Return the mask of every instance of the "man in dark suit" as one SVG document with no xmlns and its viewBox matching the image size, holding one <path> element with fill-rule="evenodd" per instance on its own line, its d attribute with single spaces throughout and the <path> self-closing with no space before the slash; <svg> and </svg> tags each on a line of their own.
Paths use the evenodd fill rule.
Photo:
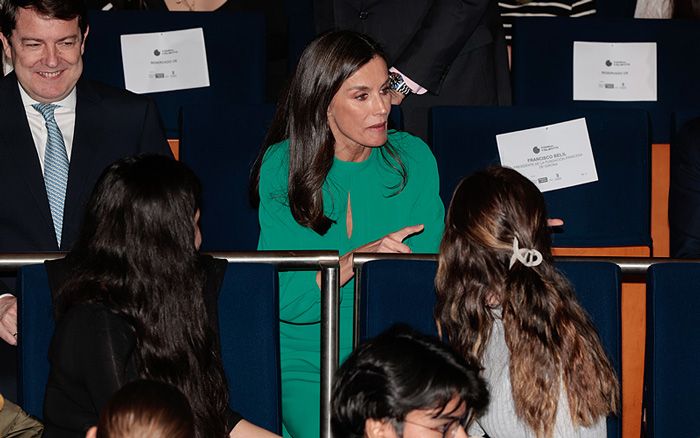
<svg viewBox="0 0 700 438">
<path fill-rule="evenodd" d="M 314 0 L 316 28 L 318 32 L 334 29 L 350 29 L 367 34 L 379 42 L 387 53 L 389 63 L 397 74 L 393 88 L 409 91 L 400 84 L 406 83 L 410 92 L 407 98 L 401 102 L 406 130 L 427 139 L 429 107 L 441 105 L 509 105 L 511 100 L 507 52 L 496 0 L 417 0 L 409 2 L 402 0 Z"/>
<path fill-rule="evenodd" d="M 1 39 L 5 55 L 12 60 L 14 72 L 0 80 L 0 252 L 36 252 L 69 250 L 77 236 L 86 202 L 98 177 L 106 166 L 119 158 L 143 152 L 171 154 L 156 109 L 151 99 L 82 79 L 82 56 L 88 31 L 85 6 L 81 0 L 5 0 L 0 17 Z M 16 336 L 16 319 L 14 315 L 14 296 L 2 296 L 0 300 L 0 337 L 13 344 Z"/>
</svg>

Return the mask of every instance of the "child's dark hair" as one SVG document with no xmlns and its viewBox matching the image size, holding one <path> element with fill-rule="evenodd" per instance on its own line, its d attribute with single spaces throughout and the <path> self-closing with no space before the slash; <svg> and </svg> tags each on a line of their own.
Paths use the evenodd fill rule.
<svg viewBox="0 0 700 438">
<path fill-rule="evenodd" d="M 101 413 L 97 430 L 97 438 L 138 438 L 142 437 L 157 438 L 190 438 L 194 436 L 194 418 L 187 399 L 179 390 L 169 384 L 148 380 L 138 380 L 127 384 L 115 394 Z"/>
</svg>

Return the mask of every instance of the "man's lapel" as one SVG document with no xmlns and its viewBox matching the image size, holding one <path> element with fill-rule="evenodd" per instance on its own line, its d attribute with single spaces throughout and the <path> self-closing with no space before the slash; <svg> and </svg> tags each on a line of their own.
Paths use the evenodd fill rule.
<svg viewBox="0 0 700 438">
<path fill-rule="evenodd" d="M 80 79 L 77 84 L 76 103 L 76 116 L 66 198 L 64 206 L 64 223 L 81 223 L 83 218 L 77 217 L 82 200 L 91 194 L 86 192 L 93 188 L 86 185 L 91 172 L 101 172 L 103 169 L 94 169 L 94 161 L 100 146 L 100 127 L 104 121 L 100 119 L 104 115 L 100 109 L 100 97 L 86 80 Z"/>
<path fill-rule="evenodd" d="M 10 166 L 2 166 L 9 172 L 14 172 L 15 176 L 14 180 L 21 184 L 26 185 L 41 214 L 41 218 L 46 226 L 50 228 L 52 235 L 54 230 L 43 176 L 39 159 L 23 106 L 17 82 L 16 76 L 13 72 L 0 81 L 0 131 L 0 155 L 6 156 Z M 7 188 L 22 193 L 23 191 L 16 188 Z"/>
</svg>

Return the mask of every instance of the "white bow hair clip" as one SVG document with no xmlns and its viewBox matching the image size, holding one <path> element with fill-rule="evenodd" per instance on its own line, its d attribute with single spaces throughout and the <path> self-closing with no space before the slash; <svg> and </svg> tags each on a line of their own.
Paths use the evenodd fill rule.
<svg viewBox="0 0 700 438">
<path fill-rule="evenodd" d="M 534 267 L 540 265 L 543 260 L 543 256 L 538 250 L 534 249 L 523 248 L 519 248 L 519 244 L 517 239 L 515 236 L 513 239 L 513 253 L 510 259 L 509 268 L 510 270 L 512 268 L 516 261 L 518 261 L 522 264 L 527 267 Z"/>
</svg>

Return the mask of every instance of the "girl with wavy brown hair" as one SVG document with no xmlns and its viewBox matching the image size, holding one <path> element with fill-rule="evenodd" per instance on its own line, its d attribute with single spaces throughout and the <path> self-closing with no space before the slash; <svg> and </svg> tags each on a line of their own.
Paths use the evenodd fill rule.
<svg viewBox="0 0 700 438">
<path fill-rule="evenodd" d="M 533 183 L 512 169 L 495 167 L 474 174 L 462 180 L 455 191 L 447 215 L 436 280 L 437 300 L 435 315 L 440 328 L 454 348 L 465 356 L 475 356 L 481 364 L 492 398 L 488 410 L 469 431 L 471 436 L 510 437 L 606 437 L 606 416 L 617 412 L 619 404 L 619 386 L 617 378 L 590 319 L 577 300 L 572 286 L 554 266 L 544 198 Z"/>
</svg>

